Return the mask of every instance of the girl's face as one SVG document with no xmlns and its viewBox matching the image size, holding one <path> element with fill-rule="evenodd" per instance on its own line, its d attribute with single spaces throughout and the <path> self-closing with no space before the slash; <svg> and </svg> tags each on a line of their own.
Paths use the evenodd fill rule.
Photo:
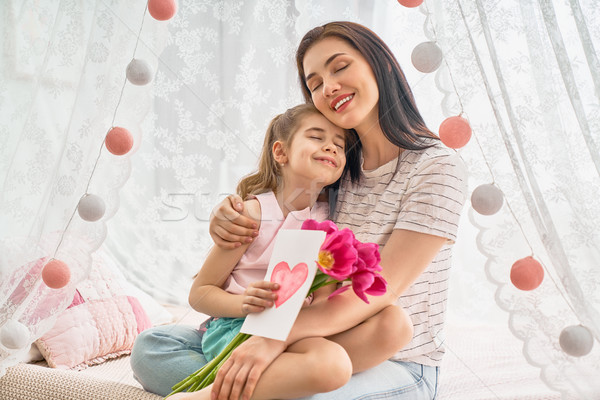
<svg viewBox="0 0 600 400">
<path fill-rule="evenodd" d="M 345 131 L 332 123 L 326 118 L 319 114 L 309 114 L 303 118 L 301 123 L 291 139 L 291 143 L 287 147 L 278 141 L 274 146 L 274 150 L 277 161 L 285 163 L 283 170 L 285 182 L 300 187 L 304 187 L 317 190 L 340 179 L 346 163 L 345 150 Z"/>
<path fill-rule="evenodd" d="M 321 40 L 308 49 L 304 57 L 303 62 L 306 84 L 311 93 L 312 100 L 317 109 L 332 122 L 345 129 L 355 129 L 359 132 L 366 131 L 378 123 L 378 111 L 379 91 L 374 74 L 370 66 L 361 53 L 345 41 L 336 37 L 329 37 Z"/>
</svg>

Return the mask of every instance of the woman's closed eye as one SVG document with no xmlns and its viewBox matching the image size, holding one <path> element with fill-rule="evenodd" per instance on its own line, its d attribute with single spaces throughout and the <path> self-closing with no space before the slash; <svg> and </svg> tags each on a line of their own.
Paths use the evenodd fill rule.
<svg viewBox="0 0 600 400">
<path fill-rule="evenodd" d="M 336 73 L 344 70 L 351 64 L 346 64 L 342 66 L 335 69 L 334 72 Z"/>
<path fill-rule="evenodd" d="M 322 84 L 322 82 L 318 82 L 320 83 L 314 85 L 310 90 L 312 92 L 316 91 Z"/>
</svg>

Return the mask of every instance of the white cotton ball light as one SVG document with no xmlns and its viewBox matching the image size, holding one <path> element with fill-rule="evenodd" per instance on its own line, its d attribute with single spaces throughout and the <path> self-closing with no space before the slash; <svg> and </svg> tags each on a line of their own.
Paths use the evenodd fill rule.
<svg viewBox="0 0 600 400">
<path fill-rule="evenodd" d="M 559 337 L 559 343 L 563 351 L 567 354 L 576 357 L 584 356 L 590 353 L 592 349 L 594 340 L 593 336 L 589 329 L 581 325 L 575 325 L 564 328 Z"/>
<path fill-rule="evenodd" d="M 93 222 L 98 220 L 104 216 L 106 207 L 104 202 L 100 196 L 92 194 L 87 194 L 80 199 L 78 207 L 78 212 L 81 218 L 86 221 Z"/>
<path fill-rule="evenodd" d="M 8 320 L 2 327 L 0 330 L 0 341 L 3 346 L 9 349 L 13 349 L 14 350 L 23 348 L 29 344 L 30 332 L 28 328 L 20 322 L 13 320 Z"/>
<path fill-rule="evenodd" d="M 503 204 L 503 192 L 493 184 L 484 184 L 479 186 L 472 192 L 471 199 L 471 203 L 474 210 L 483 215 L 492 215 L 499 211 Z"/>
<path fill-rule="evenodd" d="M 151 67 L 147 61 L 139 59 L 133 59 L 128 65 L 126 71 L 126 77 L 132 84 L 140 86 L 145 85 L 152 81 L 153 76 L 153 72 Z"/>
<path fill-rule="evenodd" d="M 438 45 L 434 42 L 429 41 L 421 43 L 414 48 L 411 55 L 411 59 L 412 63 L 417 70 L 424 73 L 429 73 L 433 72 L 439 68 L 441 64 L 443 56 L 442 52 Z"/>
</svg>

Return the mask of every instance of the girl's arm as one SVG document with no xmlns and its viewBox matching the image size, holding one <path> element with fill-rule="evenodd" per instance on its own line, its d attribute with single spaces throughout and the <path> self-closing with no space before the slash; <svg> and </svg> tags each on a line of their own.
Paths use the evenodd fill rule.
<svg viewBox="0 0 600 400">
<path fill-rule="evenodd" d="M 224 249 L 214 245 L 210 251 L 201 269 L 195 278 L 189 293 L 189 304 L 197 311 L 216 317 L 242 317 L 248 314 L 249 310 L 243 308 L 245 294 L 236 295 L 226 292 L 222 287 L 250 244 L 248 243 L 236 248 L 230 249 Z M 260 205 L 256 199 L 245 201 L 243 215 L 254 222 L 258 227 L 260 223 Z M 255 284 L 256 291 L 262 289 L 260 284 Z"/>
</svg>

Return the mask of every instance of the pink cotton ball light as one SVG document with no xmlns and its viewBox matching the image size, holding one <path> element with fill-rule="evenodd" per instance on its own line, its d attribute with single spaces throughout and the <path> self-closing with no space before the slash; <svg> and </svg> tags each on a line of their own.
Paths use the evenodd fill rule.
<svg viewBox="0 0 600 400">
<path fill-rule="evenodd" d="M 423 2 L 423 0 L 398 0 L 398 3 L 408 8 L 412 8 L 420 6 Z"/>
<path fill-rule="evenodd" d="M 464 118 L 460 116 L 454 116 L 446 119 L 440 124 L 439 131 L 439 135 L 442 142 L 447 146 L 454 149 L 460 148 L 466 145 L 469 141 L 472 134 L 472 130 L 468 121 Z"/>
<path fill-rule="evenodd" d="M 148 11 L 153 18 L 159 21 L 165 21 L 171 19 L 175 14 L 177 10 L 177 5 L 175 0 L 148 0 Z"/>
<path fill-rule="evenodd" d="M 510 273 L 510 279 L 514 286 L 519 289 L 525 291 L 530 291 L 536 289 L 542 283 L 544 276 L 544 271 L 542 265 L 532 257 L 528 256 L 517 261 L 513 264 Z"/>
<path fill-rule="evenodd" d="M 106 147 L 108 151 L 115 155 L 123 155 L 129 152 L 133 146 L 133 138 L 131 134 L 127 129 L 120 127 L 113 127 L 106 136 L 105 143 Z"/>
<path fill-rule="evenodd" d="M 45 284 L 49 287 L 53 289 L 59 289 L 65 286 L 69 283 L 71 277 L 71 273 L 69 268 L 67 264 L 60 260 L 53 259 L 44 266 L 42 273 L 42 279 Z"/>
</svg>

